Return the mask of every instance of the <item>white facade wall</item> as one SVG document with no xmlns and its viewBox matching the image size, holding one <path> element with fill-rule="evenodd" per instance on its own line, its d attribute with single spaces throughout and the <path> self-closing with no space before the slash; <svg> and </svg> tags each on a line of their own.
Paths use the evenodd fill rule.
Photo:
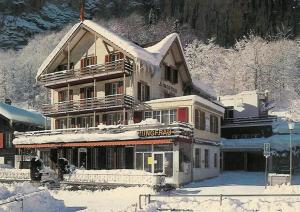
<svg viewBox="0 0 300 212">
<path fill-rule="evenodd" d="M 200 144 L 194 144 L 193 153 L 193 181 L 196 181 L 214 177 L 218 176 L 220 173 L 220 146 L 216 146 Z M 201 156 L 200 163 L 200 168 L 195 168 L 195 149 L 198 148 L 200 149 L 200 158 Z M 205 166 L 205 149 L 208 149 L 209 151 L 209 166 L 207 169 Z M 217 165 L 215 168 L 214 163 L 214 154 L 217 154 Z"/>
<path fill-rule="evenodd" d="M 234 108 L 234 118 L 253 117 L 259 116 L 259 100 L 257 91 L 244 91 L 244 92 L 234 95 L 228 95 L 219 97 L 220 102 L 225 106 L 227 107 L 229 106 L 233 106 Z"/>
</svg>

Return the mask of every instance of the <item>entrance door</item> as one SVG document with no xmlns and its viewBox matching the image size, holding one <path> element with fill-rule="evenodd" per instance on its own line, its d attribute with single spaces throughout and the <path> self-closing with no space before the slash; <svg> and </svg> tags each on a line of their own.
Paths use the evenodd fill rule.
<svg viewBox="0 0 300 212">
<path fill-rule="evenodd" d="M 163 153 L 154 153 L 154 173 L 163 173 L 164 171 L 164 157 Z"/>
<path fill-rule="evenodd" d="M 87 169 L 87 149 L 85 148 L 79 148 L 78 153 L 78 164 L 79 168 Z"/>
</svg>

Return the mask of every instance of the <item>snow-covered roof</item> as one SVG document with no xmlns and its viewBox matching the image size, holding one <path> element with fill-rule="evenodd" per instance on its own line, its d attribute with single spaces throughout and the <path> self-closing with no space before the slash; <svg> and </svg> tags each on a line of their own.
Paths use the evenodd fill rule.
<svg viewBox="0 0 300 212">
<path fill-rule="evenodd" d="M 202 81 L 201 81 L 198 79 L 192 78 L 192 82 L 193 86 L 196 90 L 199 90 L 203 92 L 212 97 L 216 98 L 217 96 L 217 95 L 214 89 Z"/>
<path fill-rule="evenodd" d="M 137 61 L 144 65 L 149 65 L 155 68 L 159 66 L 166 53 L 167 53 L 173 42 L 177 39 L 180 45 L 181 51 L 183 52 L 179 37 L 177 33 L 170 34 L 158 43 L 154 45 L 147 48 L 143 48 L 111 31 L 100 25 L 90 20 L 83 20 L 85 21 L 75 24 L 63 38 L 51 53 L 45 60 L 40 67 L 37 73 L 37 79 L 45 70 L 48 66 L 59 53 L 76 31 L 82 27 L 84 27 L 97 33 L 133 57 Z"/>
<path fill-rule="evenodd" d="M 159 99 L 151 100 L 144 103 L 147 104 L 163 102 L 176 102 L 181 101 L 190 100 L 194 102 L 202 103 L 202 104 L 207 106 L 223 114 L 225 110 L 224 107 L 221 106 L 221 102 L 219 105 L 217 102 L 213 102 L 206 99 L 197 95 L 186 95 L 188 96 L 184 96 L 168 98 Z"/>
<path fill-rule="evenodd" d="M 25 123 L 32 125 L 39 126 L 43 126 L 45 123 L 45 118 L 40 113 L 32 111 L 25 110 L 14 106 L 3 103 L 0 102 L 0 116 L 2 116 L 14 122 L 18 122 Z"/>
</svg>

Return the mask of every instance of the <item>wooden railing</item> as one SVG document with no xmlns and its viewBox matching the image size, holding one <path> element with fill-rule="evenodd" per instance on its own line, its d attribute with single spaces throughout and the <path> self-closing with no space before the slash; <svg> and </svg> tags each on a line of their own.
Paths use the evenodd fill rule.
<svg viewBox="0 0 300 212">
<path fill-rule="evenodd" d="M 64 113 L 73 113 L 85 111 L 97 110 L 101 110 L 122 108 L 127 107 L 125 108 L 130 108 L 132 107 L 134 102 L 134 98 L 130 96 L 122 94 L 119 94 L 115 95 L 111 95 L 100 98 L 99 97 L 83 99 L 77 100 L 67 101 L 51 104 L 47 104 L 42 106 L 42 110 L 45 116 L 46 115 L 54 115 Z"/>
<path fill-rule="evenodd" d="M 86 76 L 90 76 L 92 77 L 98 74 L 105 73 L 109 74 L 110 73 L 114 73 L 117 71 L 128 73 L 132 72 L 133 68 L 133 65 L 129 62 L 123 59 L 122 60 L 118 60 L 113 62 L 109 62 L 104 64 L 91 65 L 80 69 L 74 69 L 59 71 L 51 73 L 41 75 L 40 79 L 39 80 L 44 83 L 46 83 L 61 80 L 66 80 L 72 78 L 81 78 Z"/>
</svg>

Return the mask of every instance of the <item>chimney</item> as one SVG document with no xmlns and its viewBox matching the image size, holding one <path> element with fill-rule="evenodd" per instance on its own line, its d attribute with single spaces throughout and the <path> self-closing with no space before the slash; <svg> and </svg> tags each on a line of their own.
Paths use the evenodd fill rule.
<svg viewBox="0 0 300 212">
<path fill-rule="evenodd" d="M 5 98 L 4 103 L 10 105 L 11 105 L 12 102 L 11 99 Z"/>
<path fill-rule="evenodd" d="M 84 0 L 81 0 L 80 3 L 80 21 L 83 22 L 84 20 Z"/>
</svg>

